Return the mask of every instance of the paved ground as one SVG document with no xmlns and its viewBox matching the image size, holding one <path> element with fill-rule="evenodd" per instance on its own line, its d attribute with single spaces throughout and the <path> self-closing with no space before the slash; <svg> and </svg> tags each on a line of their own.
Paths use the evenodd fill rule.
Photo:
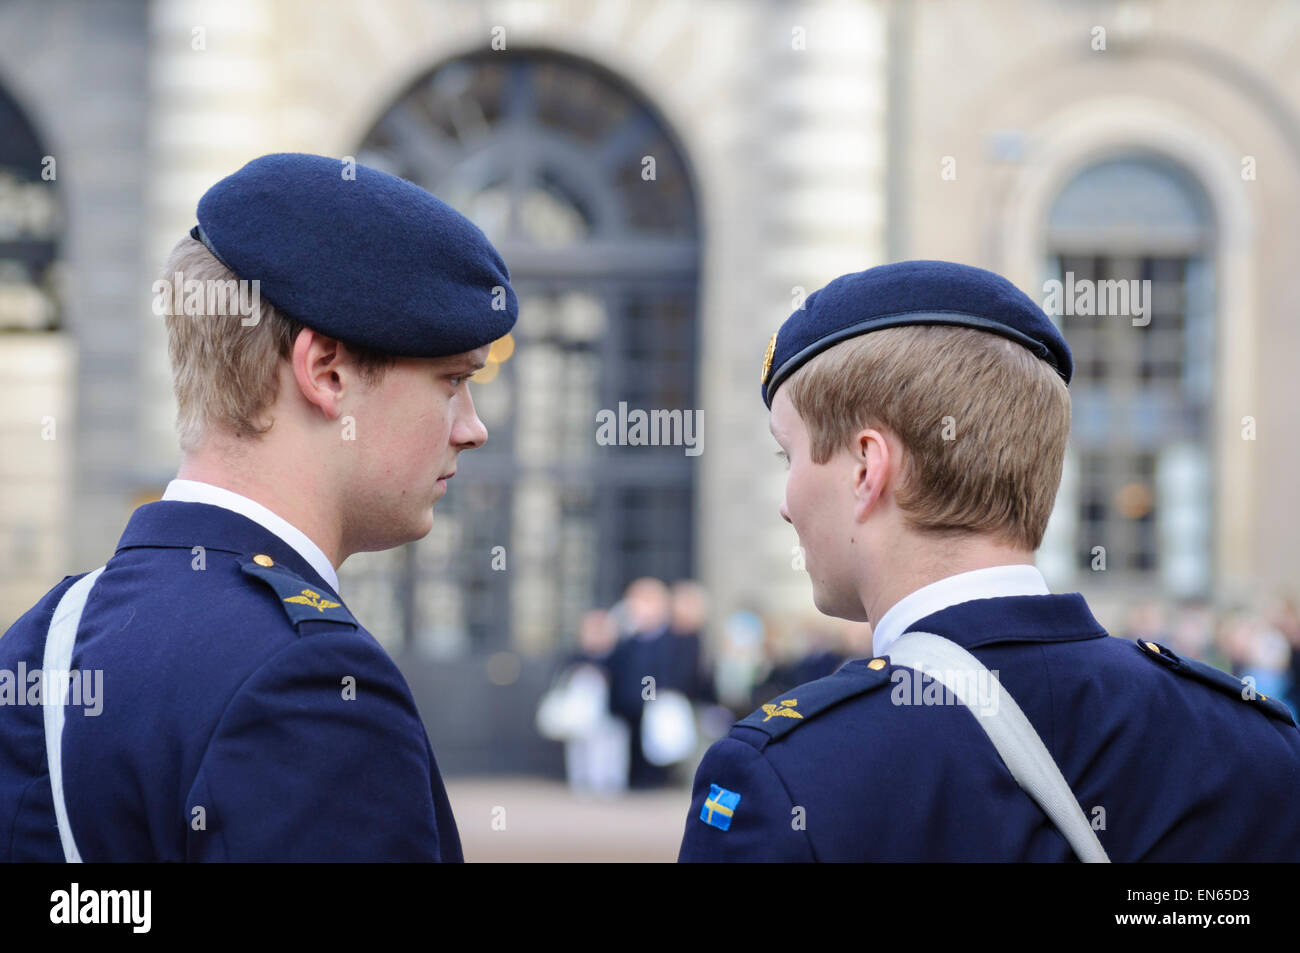
<svg viewBox="0 0 1300 953">
<path fill-rule="evenodd" d="M 448 793 L 456 818 L 467 862 L 674 862 L 681 839 L 690 799 L 689 788 L 669 788 L 661 791 L 628 793 L 614 800 L 575 795 L 561 782 L 530 778 L 459 779 L 447 780 Z"/>
</svg>

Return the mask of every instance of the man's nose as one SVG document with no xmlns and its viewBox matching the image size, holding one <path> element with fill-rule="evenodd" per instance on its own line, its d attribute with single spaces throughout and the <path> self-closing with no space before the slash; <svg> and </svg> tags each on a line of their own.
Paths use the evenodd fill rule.
<svg viewBox="0 0 1300 953">
<path fill-rule="evenodd" d="M 489 436 L 486 427 L 478 416 L 468 389 L 468 382 L 464 393 L 465 405 L 461 413 L 457 415 L 456 424 L 452 442 L 461 449 L 475 449 L 483 446 Z"/>
<path fill-rule="evenodd" d="M 783 501 L 779 508 L 780 515 L 786 522 L 793 525 L 785 502 Z"/>
</svg>

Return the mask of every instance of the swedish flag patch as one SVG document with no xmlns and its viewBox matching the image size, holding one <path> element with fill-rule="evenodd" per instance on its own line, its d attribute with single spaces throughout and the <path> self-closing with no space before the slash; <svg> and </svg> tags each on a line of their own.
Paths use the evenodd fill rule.
<svg viewBox="0 0 1300 953">
<path fill-rule="evenodd" d="M 724 831 L 729 830 L 735 811 L 741 799 L 741 794 L 713 784 L 701 810 L 700 819 L 709 825 Z"/>
</svg>

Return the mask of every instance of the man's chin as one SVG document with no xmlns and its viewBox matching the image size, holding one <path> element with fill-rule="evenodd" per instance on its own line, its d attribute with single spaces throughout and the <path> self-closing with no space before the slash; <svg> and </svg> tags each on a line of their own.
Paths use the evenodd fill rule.
<svg viewBox="0 0 1300 953">
<path fill-rule="evenodd" d="M 433 526 L 433 512 L 431 506 L 400 527 L 389 526 L 382 537 L 369 539 L 363 548 L 355 551 L 377 552 L 390 550 L 422 539 L 428 535 Z"/>
<path fill-rule="evenodd" d="M 432 528 L 434 520 L 434 512 L 435 504 L 424 510 L 421 515 L 416 525 L 417 534 L 412 536 L 407 542 L 413 542 L 428 535 Z"/>
<path fill-rule="evenodd" d="M 819 612 L 827 616 L 853 622 L 863 622 L 867 621 L 860 599 L 853 597 L 839 597 L 827 592 L 825 588 L 814 582 L 813 587 L 813 597 L 814 605 Z"/>
</svg>

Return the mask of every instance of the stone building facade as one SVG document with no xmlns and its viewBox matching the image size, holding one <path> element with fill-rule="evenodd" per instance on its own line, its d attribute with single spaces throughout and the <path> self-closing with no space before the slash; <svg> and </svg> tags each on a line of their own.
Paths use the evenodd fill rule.
<svg viewBox="0 0 1300 953">
<path fill-rule="evenodd" d="M 502 454 L 484 457 L 482 493 L 470 491 L 426 543 L 395 554 L 354 557 L 343 572 L 349 603 L 389 645 L 443 660 L 494 658 L 506 681 L 570 641 L 577 612 L 644 571 L 700 578 L 713 594 L 716 617 L 744 604 L 779 617 L 812 606 L 792 531 L 777 516 L 783 479 L 759 400 L 758 373 L 767 338 L 803 295 L 842 273 L 901 258 L 946 258 L 1000 270 L 1036 298 L 1067 271 L 1087 278 L 1152 280 L 1157 301 L 1149 327 L 1068 314 L 1061 324 L 1089 367 L 1076 390 L 1076 439 L 1041 563 L 1055 589 L 1082 589 L 1110 622 L 1143 593 L 1226 602 L 1264 598 L 1293 583 L 1300 565 L 1292 540 L 1300 443 L 1291 438 L 1300 247 L 1300 13 L 1294 3 L 818 0 L 788 2 L 388 0 L 382 3 L 0 1 L 0 86 L 40 144 L 8 162 L 57 209 L 56 260 L 41 274 L 0 271 L 0 368 L 17 385 L 0 416 L 0 615 L 12 619 L 62 575 L 102 564 L 134 504 L 158 496 L 177 463 L 163 329 L 149 310 L 149 286 L 208 185 L 266 151 L 309 151 L 388 164 L 461 207 L 508 247 L 526 294 L 516 353 L 503 355 L 501 379 L 476 386 L 480 402 L 500 419 Z M 572 427 L 552 440 L 519 423 L 658 399 L 669 409 L 704 411 L 703 453 L 606 451 Z M 511 143 L 533 143 L 536 176 L 523 184 L 508 177 Z M 497 545 L 514 561 L 503 573 L 487 568 Z M 646 156 L 663 172 L 647 203 Z M 58 165 L 51 181 L 30 164 L 49 155 Z M 601 494 L 617 483 L 623 504 L 601 508 Z M 512 121 L 546 134 L 511 140 Z M 605 137 L 584 146 L 585 127 Z"/>
</svg>

